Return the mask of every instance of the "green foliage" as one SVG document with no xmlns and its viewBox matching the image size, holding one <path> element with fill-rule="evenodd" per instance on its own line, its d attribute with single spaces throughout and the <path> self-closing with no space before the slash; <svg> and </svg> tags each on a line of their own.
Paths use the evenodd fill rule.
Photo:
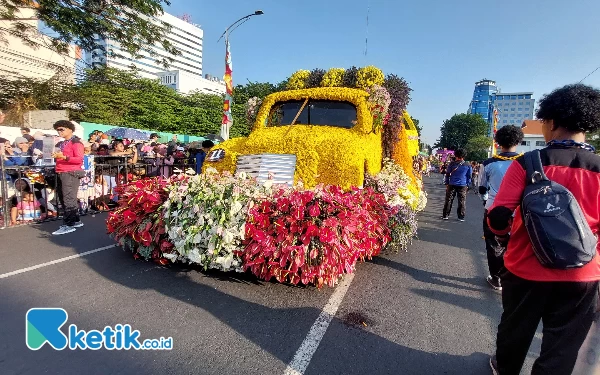
<svg viewBox="0 0 600 375">
<path fill-rule="evenodd" d="M 492 138 L 485 136 L 480 135 L 470 138 L 465 147 L 467 154 L 467 159 L 472 160 L 481 160 L 486 159 L 488 155 L 488 151 L 492 144 Z"/>
<path fill-rule="evenodd" d="M 588 138 L 588 142 L 593 145 L 596 149 L 596 153 L 600 153 L 600 131 L 595 131 L 597 132 L 587 134 L 586 137 L 587 140 Z"/>
<path fill-rule="evenodd" d="M 16 78 L 4 75 L 0 77 L 0 110 L 5 111 L 6 117 L 5 124 L 20 125 L 24 125 L 24 116 L 28 111 L 38 109 L 45 109 L 54 110 L 63 109 L 67 106 L 72 105 L 75 100 L 74 88 L 73 84 L 69 83 L 58 74 L 47 80 L 40 80 L 23 77 Z"/>
<path fill-rule="evenodd" d="M 420 137 L 422 133 L 422 127 L 418 125 L 420 121 L 417 119 L 411 116 L 411 119 L 415 126 L 419 136 Z"/>
<path fill-rule="evenodd" d="M 176 56 L 180 53 L 165 36 L 169 29 L 167 23 L 153 24 L 149 19 L 163 14 L 162 4 L 169 5 L 169 0 L 130 0 L 108 1 L 91 0 L 87 1 L 57 0 L 36 0 L 35 16 L 55 31 L 48 37 L 43 37 L 38 33 L 36 24 L 19 11 L 20 7 L 29 6 L 32 2 L 28 0 L 0 0 L 0 19 L 7 22 L 0 26 L 0 42 L 7 35 L 15 36 L 31 47 L 44 46 L 62 54 L 68 53 L 71 44 L 75 44 L 88 51 L 97 48 L 94 38 L 98 35 L 110 39 L 122 49 L 137 58 L 143 55 L 153 58 L 159 63 L 166 67 L 174 58 L 165 56 Z M 153 46 L 159 46 L 167 52 L 159 55 Z M 118 56 L 118 53 L 111 49 L 105 53 Z"/>
<path fill-rule="evenodd" d="M 480 115 L 474 114 L 456 114 L 449 119 L 445 120 L 441 128 L 441 136 L 433 147 L 442 148 L 446 148 L 451 150 L 455 150 L 459 148 L 466 148 L 470 139 L 482 136 L 486 136 L 488 132 L 488 124 Z"/>
</svg>

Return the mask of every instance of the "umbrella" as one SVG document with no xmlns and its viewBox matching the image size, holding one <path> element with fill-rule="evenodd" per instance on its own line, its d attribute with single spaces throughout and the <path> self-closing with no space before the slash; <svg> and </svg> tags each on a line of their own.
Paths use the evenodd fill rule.
<svg viewBox="0 0 600 375">
<path fill-rule="evenodd" d="M 209 134 L 203 137 L 206 138 L 204 139 L 210 140 L 214 142 L 223 142 L 224 140 L 221 136 L 214 134 Z"/>
<path fill-rule="evenodd" d="M 113 128 L 104 133 L 106 134 L 119 139 L 147 140 L 149 139 L 149 134 L 143 131 L 136 129 L 130 128 L 116 127 L 118 128 Z"/>
</svg>

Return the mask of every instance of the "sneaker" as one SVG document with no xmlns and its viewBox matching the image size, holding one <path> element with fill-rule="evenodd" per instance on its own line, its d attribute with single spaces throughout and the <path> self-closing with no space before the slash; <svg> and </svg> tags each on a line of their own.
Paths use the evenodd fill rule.
<svg viewBox="0 0 600 375">
<path fill-rule="evenodd" d="M 79 228 L 84 226 L 83 222 L 79 221 L 76 222 L 71 225 L 70 226 L 74 228 Z"/>
<path fill-rule="evenodd" d="M 441 219 L 444 220 L 449 220 L 449 217 L 445 216 L 442 216 Z"/>
<path fill-rule="evenodd" d="M 59 229 L 52 233 L 54 235 L 61 235 L 71 233 L 77 230 L 73 227 L 65 225 L 61 225 Z"/>
<path fill-rule="evenodd" d="M 465 222 L 465 219 L 463 218 L 459 218 L 458 221 L 463 222 Z"/>
<path fill-rule="evenodd" d="M 494 277 L 490 275 L 486 279 L 488 283 L 493 289 L 501 291 L 502 289 L 501 283 L 499 278 L 495 277 Z"/>
<path fill-rule="evenodd" d="M 496 357 L 494 354 L 493 356 L 491 356 L 489 361 L 490 365 L 491 368 L 494 375 L 499 375 L 499 372 Z"/>
</svg>

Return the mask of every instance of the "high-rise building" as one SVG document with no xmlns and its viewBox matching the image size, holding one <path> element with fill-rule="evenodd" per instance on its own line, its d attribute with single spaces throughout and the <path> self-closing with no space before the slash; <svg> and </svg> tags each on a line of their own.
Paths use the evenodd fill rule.
<svg viewBox="0 0 600 375">
<path fill-rule="evenodd" d="M 60 54 L 48 47 L 52 40 L 43 34 L 36 41 L 37 49 L 26 43 L 21 39 L 6 32 L 1 34 L 4 40 L 0 43 L 0 75 L 15 78 L 24 77 L 42 80 L 47 80 L 58 75 L 67 82 L 75 82 L 75 64 L 81 56 L 79 48 L 75 46 L 70 46 L 67 54 Z M 3 27 L 7 30 L 13 31 L 18 29 L 19 24 L 26 24 L 32 27 L 38 27 L 39 21 L 36 16 L 36 10 L 32 7 L 22 7 L 17 9 L 15 14 L 17 21 L 3 21 Z"/>
<path fill-rule="evenodd" d="M 129 70 L 134 65 L 140 76 L 152 79 L 160 79 L 161 83 L 184 93 L 195 90 L 213 93 L 225 93 L 225 83 L 220 84 L 204 78 L 202 72 L 203 30 L 197 25 L 164 12 L 162 15 L 156 18 L 150 18 L 152 22 L 158 24 L 164 22 L 170 25 L 170 30 L 165 36 L 181 54 L 177 56 L 172 56 L 159 44 L 155 44 L 152 48 L 157 56 L 152 58 L 147 51 L 141 51 L 142 57 L 137 58 L 122 50 L 118 42 L 113 40 L 100 38 L 96 39 L 96 44 L 100 47 L 86 53 L 86 62 L 91 66 L 105 66 L 125 70 Z M 155 60 L 165 58 L 165 57 L 174 59 L 166 68 Z M 180 87 L 179 80 L 187 83 L 184 87 Z M 111 56 L 110 50 L 114 51 L 118 56 Z M 175 79 L 177 84 L 172 84 Z"/>
<path fill-rule="evenodd" d="M 473 114 L 478 114 L 482 116 L 487 122 L 491 121 L 492 115 L 492 109 L 491 105 L 492 95 L 498 91 L 497 89 L 496 82 L 488 79 L 483 79 L 483 80 L 476 82 L 472 100 L 470 104 L 468 113 Z"/>
<path fill-rule="evenodd" d="M 492 106 L 498 111 L 498 121 L 497 128 L 507 125 L 521 126 L 525 120 L 532 120 L 534 115 L 535 99 L 532 98 L 533 92 L 501 93 L 499 92 L 492 96 Z"/>
</svg>

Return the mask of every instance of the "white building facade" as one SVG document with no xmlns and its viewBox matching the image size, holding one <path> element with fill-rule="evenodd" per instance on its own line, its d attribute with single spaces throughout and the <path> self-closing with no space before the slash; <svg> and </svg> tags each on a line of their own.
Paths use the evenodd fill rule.
<svg viewBox="0 0 600 375">
<path fill-rule="evenodd" d="M 205 77 L 190 74 L 184 71 L 176 70 L 175 70 L 156 73 L 161 81 L 161 84 L 172 88 L 183 94 L 188 94 L 194 91 L 199 91 L 208 94 L 221 95 L 225 93 L 225 82 L 209 75 L 205 75 Z"/>
<path fill-rule="evenodd" d="M 71 45 L 67 54 L 61 54 L 47 47 L 50 43 L 50 39 L 42 34 L 40 34 L 37 40 L 39 46 L 34 48 L 26 44 L 19 38 L 13 36 L 8 33 L 3 33 L 3 37 L 7 43 L 0 43 L 0 75 L 18 78 L 31 78 L 41 80 L 47 80 L 53 77 L 59 72 L 63 80 L 70 82 L 75 82 L 75 67 L 77 60 L 80 56 L 78 48 Z M 39 20 L 36 17 L 35 9 L 31 8 L 20 8 L 17 16 L 20 20 L 19 22 L 26 23 L 37 28 Z M 11 29 L 16 23 L 13 21 L 4 21 L 4 27 Z"/>
<path fill-rule="evenodd" d="M 177 56 L 170 55 L 160 44 L 155 44 L 152 48 L 157 56 L 151 57 L 149 51 L 140 51 L 141 57 L 137 58 L 122 50 L 118 42 L 108 39 L 97 38 L 96 43 L 100 47 L 86 53 L 86 62 L 91 66 L 105 66 L 118 69 L 129 70 L 134 66 L 141 77 L 152 79 L 160 79 L 162 84 L 173 88 L 185 94 L 195 90 L 210 93 L 215 90 L 219 93 L 225 93 L 225 87 L 224 82 L 220 91 L 213 81 L 205 79 L 202 72 L 203 30 L 197 25 L 193 24 L 164 12 L 160 17 L 150 19 L 155 23 L 164 22 L 170 25 L 170 30 L 165 36 L 181 54 Z M 166 68 L 155 60 L 169 57 L 173 59 Z M 111 50 L 120 56 L 110 56 Z"/>
<path fill-rule="evenodd" d="M 546 148 L 546 143 L 542 133 L 541 126 L 541 122 L 537 120 L 526 120 L 522 122 L 521 128 L 524 134 L 524 138 L 520 145 L 516 148 L 518 153 L 522 153 L 538 149 Z"/>
<path fill-rule="evenodd" d="M 503 93 L 499 92 L 492 95 L 492 105 L 498 112 L 498 128 L 508 125 L 520 126 L 525 120 L 532 120 L 534 116 L 535 99 L 532 98 L 533 92 Z"/>
</svg>

